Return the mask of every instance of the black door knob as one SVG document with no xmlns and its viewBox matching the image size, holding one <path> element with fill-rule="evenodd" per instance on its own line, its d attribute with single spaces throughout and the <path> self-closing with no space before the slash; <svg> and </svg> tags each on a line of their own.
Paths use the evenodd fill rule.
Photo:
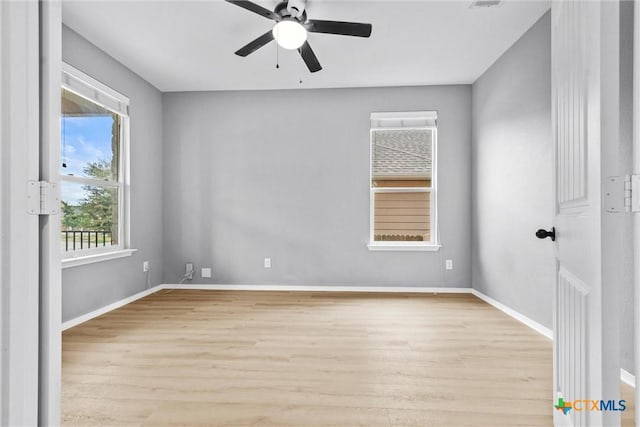
<svg viewBox="0 0 640 427">
<path fill-rule="evenodd" d="M 550 237 L 552 241 L 555 241 L 556 234 L 555 231 L 555 227 L 552 227 L 551 231 L 549 231 L 542 229 L 537 230 L 536 235 L 539 239 L 544 239 L 548 237 Z"/>
</svg>

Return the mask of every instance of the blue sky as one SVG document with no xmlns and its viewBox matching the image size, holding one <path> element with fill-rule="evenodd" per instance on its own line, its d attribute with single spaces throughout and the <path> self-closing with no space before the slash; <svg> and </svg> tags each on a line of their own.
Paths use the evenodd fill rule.
<svg viewBox="0 0 640 427">
<path fill-rule="evenodd" d="M 66 168 L 61 166 L 60 173 L 64 175 L 85 176 L 83 170 L 88 163 L 103 160 L 111 161 L 112 157 L 111 147 L 113 116 L 103 116 L 63 117 L 61 121 L 62 138 L 61 151 L 61 157 L 62 163 L 66 163 Z M 82 185 L 66 183 L 62 187 L 62 199 L 71 205 L 77 205 L 80 199 L 84 198 L 84 191 L 82 191 Z"/>
</svg>

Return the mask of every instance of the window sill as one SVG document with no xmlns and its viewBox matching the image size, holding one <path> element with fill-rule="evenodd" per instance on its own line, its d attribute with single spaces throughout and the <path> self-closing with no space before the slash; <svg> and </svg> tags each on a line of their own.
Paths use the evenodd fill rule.
<svg viewBox="0 0 640 427">
<path fill-rule="evenodd" d="M 73 267 L 120 258 L 128 257 L 138 250 L 136 249 L 124 249 L 115 251 L 74 257 L 65 259 L 62 260 L 62 269 Z"/>
<path fill-rule="evenodd" d="M 375 243 L 371 243 L 367 245 L 369 251 L 439 251 L 441 245 L 435 244 L 399 244 L 395 243 L 387 244 Z"/>
</svg>

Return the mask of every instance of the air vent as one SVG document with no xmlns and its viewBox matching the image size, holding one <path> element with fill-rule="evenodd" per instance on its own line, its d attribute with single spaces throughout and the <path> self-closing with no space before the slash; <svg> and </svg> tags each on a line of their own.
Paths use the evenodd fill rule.
<svg viewBox="0 0 640 427">
<path fill-rule="evenodd" d="M 492 8 L 501 6 L 503 2 L 503 0 L 474 0 L 471 5 L 470 8 Z"/>
</svg>

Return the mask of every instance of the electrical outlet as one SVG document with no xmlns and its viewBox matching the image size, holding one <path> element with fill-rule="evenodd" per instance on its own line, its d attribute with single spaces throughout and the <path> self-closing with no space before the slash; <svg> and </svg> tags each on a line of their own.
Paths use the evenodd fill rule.
<svg viewBox="0 0 640 427">
<path fill-rule="evenodd" d="M 264 258 L 264 268 L 271 268 L 271 258 Z"/>
<path fill-rule="evenodd" d="M 143 272 L 148 272 L 149 270 L 149 261 L 144 261 L 143 264 Z"/>
<path fill-rule="evenodd" d="M 194 272 L 194 264 L 192 263 L 186 263 L 185 277 L 190 280 L 194 279 L 193 278 Z"/>
<path fill-rule="evenodd" d="M 202 268 L 201 271 L 201 277 L 204 278 L 211 278 L 212 276 L 212 269 L 210 268 Z"/>
<path fill-rule="evenodd" d="M 453 260 L 449 259 L 448 258 L 445 262 L 445 266 L 446 270 L 453 270 Z"/>
</svg>

